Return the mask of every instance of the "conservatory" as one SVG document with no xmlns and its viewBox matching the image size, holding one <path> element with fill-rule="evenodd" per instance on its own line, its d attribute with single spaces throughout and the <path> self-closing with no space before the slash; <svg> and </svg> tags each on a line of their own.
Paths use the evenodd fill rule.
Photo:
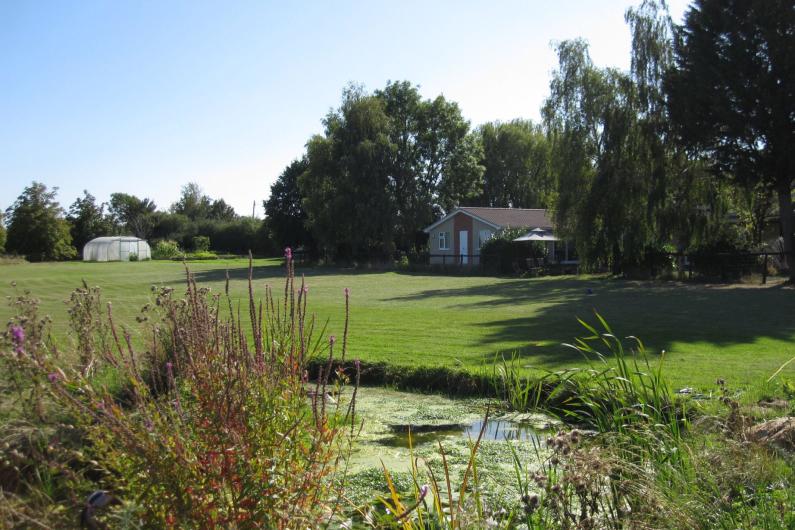
<svg viewBox="0 0 795 530">
<path fill-rule="evenodd" d="M 117 261 L 146 260 L 151 259 L 151 251 L 148 243 L 143 239 L 132 236 L 109 236 L 107 237 L 99 237 L 90 241 L 84 246 L 82 255 L 84 261 Z"/>
</svg>

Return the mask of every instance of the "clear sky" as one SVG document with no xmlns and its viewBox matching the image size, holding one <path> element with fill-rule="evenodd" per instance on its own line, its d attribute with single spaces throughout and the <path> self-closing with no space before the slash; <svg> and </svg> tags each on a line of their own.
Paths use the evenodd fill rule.
<svg viewBox="0 0 795 530">
<path fill-rule="evenodd" d="M 425 98 L 441 94 L 457 102 L 472 124 L 523 117 L 537 120 L 556 58 L 549 42 L 581 36 L 589 41 L 595 64 L 628 68 L 630 41 L 622 13 L 634 0 L 497 0 L 485 1 L 442 0 L 274 2 L 258 1 L 95 0 L 59 1 L 2 0 L 0 6 L 0 208 L 5 209 L 33 179 L 60 188 L 59 200 L 65 208 L 86 189 L 103 202 L 116 190 L 151 198 L 163 209 L 176 200 L 182 185 L 194 180 L 213 198 L 223 198 L 243 214 L 249 214 L 256 199 L 258 217 L 270 186 L 287 163 L 301 155 L 308 137 L 322 131 L 321 118 L 340 102 L 342 88 L 353 80 L 371 90 L 383 87 L 388 80 L 408 80 L 418 85 Z M 673 18 L 679 23 L 688 1 L 668 0 Z"/>
</svg>

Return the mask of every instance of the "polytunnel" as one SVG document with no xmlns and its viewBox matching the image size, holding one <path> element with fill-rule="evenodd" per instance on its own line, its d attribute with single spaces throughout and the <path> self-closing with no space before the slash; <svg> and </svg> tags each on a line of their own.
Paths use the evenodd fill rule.
<svg viewBox="0 0 795 530">
<path fill-rule="evenodd" d="M 109 236 L 105 237 L 99 237 L 87 242 L 83 249 L 83 261 L 116 261 L 145 260 L 151 259 L 151 252 L 150 247 L 146 240 L 132 236 Z"/>
</svg>

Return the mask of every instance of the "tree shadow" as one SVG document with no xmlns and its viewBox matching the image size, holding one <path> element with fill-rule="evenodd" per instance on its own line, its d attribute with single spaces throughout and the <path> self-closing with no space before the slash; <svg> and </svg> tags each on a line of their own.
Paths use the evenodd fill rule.
<svg viewBox="0 0 795 530">
<path fill-rule="evenodd" d="M 395 302 L 404 301 L 436 299 L 449 301 L 447 307 L 454 310 L 487 310 L 502 307 L 526 307 L 525 316 L 490 321 L 486 314 L 478 326 L 483 329 L 479 343 L 490 352 L 482 357 L 491 362 L 499 345 L 508 343 L 521 345 L 507 354 L 516 355 L 521 362 L 556 367 L 585 360 L 578 351 L 560 345 L 590 333 L 576 321 L 578 317 L 599 328 L 594 312 L 598 312 L 620 337 L 632 335 L 642 339 L 648 353 L 655 355 L 664 350 L 672 351 L 677 343 L 710 345 L 717 349 L 744 344 L 751 345 L 760 338 L 789 342 L 795 337 L 795 289 L 779 286 L 718 285 L 600 279 L 546 278 L 506 281 L 494 284 L 448 289 L 434 289 L 388 299 Z"/>
</svg>

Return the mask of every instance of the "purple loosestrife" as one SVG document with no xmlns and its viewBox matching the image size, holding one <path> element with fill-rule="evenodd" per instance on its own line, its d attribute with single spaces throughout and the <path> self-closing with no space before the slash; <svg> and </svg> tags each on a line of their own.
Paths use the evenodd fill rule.
<svg viewBox="0 0 795 530">
<path fill-rule="evenodd" d="M 290 246 L 286 247 L 284 251 L 284 255 L 285 257 L 288 261 L 292 259 L 292 251 L 290 247 L 288 247 Z"/>
<path fill-rule="evenodd" d="M 13 325 L 10 330 L 13 346 L 14 344 L 14 350 L 17 355 L 21 355 L 24 351 L 25 331 L 21 326 L 17 325 Z"/>
</svg>

